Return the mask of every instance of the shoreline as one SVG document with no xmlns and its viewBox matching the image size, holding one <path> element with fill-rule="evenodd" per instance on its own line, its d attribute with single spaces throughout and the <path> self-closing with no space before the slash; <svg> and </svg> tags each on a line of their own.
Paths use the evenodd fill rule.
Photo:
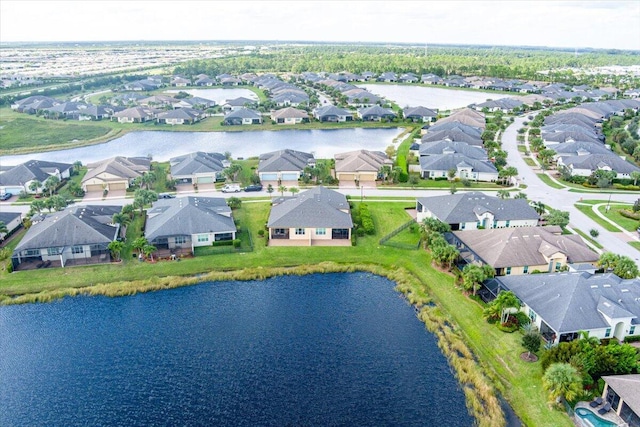
<svg viewBox="0 0 640 427">
<path fill-rule="evenodd" d="M 410 271 L 402 267 L 394 269 L 376 264 L 341 264 L 333 262 L 324 262 L 313 265 L 300 265 L 292 267 L 258 267 L 238 270 L 214 271 L 193 276 L 175 276 L 153 277 L 143 280 L 97 284 L 76 288 L 64 288 L 31 294 L 25 294 L 0 300 L 0 305 L 7 305 L 34 303 L 45 303 L 69 296 L 101 296 L 116 297 L 129 296 L 141 293 L 171 289 L 199 284 L 204 282 L 264 280 L 272 277 L 290 275 L 298 276 L 312 274 L 369 272 L 386 278 L 396 283 L 395 290 L 403 294 L 427 329 L 436 336 L 440 350 L 447 359 L 465 396 L 465 400 L 468 411 L 475 419 L 478 426 L 501 427 L 506 426 L 506 419 L 497 394 L 495 380 L 487 376 L 483 368 L 471 351 L 465 339 L 451 317 L 439 306 L 434 303 L 434 296 L 430 295 L 428 286 Z"/>
</svg>

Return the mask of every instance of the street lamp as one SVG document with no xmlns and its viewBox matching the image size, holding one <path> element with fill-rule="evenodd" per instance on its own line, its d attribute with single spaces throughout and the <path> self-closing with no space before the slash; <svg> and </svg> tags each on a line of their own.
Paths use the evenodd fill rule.
<svg viewBox="0 0 640 427">
<path fill-rule="evenodd" d="M 610 209 L 610 205 L 611 197 L 612 193 L 610 191 L 608 201 L 606 206 L 605 211 L 608 213 Z"/>
</svg>

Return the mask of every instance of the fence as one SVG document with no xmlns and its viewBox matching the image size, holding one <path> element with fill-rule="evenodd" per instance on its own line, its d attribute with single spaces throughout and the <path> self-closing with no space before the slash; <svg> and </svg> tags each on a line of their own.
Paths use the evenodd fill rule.
<svg viewBox="0 0 640 427">
<path fill-rule="evenodd" d="M 382 245 L 393 247 L 401 249 L 416 250 L 420 248 L 421 240 L 420 238 L 416 244 L 400 242 L 394 242 L 389 240 L 391 239 L 400 233 L 414 224 L 417 224 L 416 220 L 412 219 L 402 225 L 389 233 L 383 237 L 379 240 L 379 244 Z"/>
</svg>

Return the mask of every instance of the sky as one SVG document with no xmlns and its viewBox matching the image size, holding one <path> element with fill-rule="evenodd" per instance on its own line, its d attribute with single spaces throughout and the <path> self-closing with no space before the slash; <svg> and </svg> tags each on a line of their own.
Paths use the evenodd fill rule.
<svg viewBox="0 0 640 427">
<path fill-rule="evenodd" d="M 174 1 L 164 0 L 142 1 L 108 1 L 96 0 L 60 1 L 0 0 L 0 42 L 31 41 L 216 40 L 246 40 L 372 42 L 435 44 L 521 45 L 578 48 L 608 48 L 640 50 L 640 0 L 622 1 L 381 1 Z"/>
</svg>

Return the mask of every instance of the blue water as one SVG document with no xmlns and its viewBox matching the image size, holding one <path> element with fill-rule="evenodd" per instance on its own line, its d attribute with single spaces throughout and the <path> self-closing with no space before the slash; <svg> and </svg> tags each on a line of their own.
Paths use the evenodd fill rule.
<svg viewBox="0 0 640 427">
<path fill-rule="evenodd" d="M 85 164 L 109 158 L 117 155 L 126 157 L 151 155 L 155 161 L 167 161 L 171 158 L 197 151 L 214 152 L 230 152 L 234 158 L 241 157 L 245 158 L 287 148 L 314 154 L 316 158 L 331 158 L 337 153 L 363 149 L 383 152 L 404 129 L 398 128 L 364 129 L 360 128 L 349 128 L 347 129 L 256 131 L 238 132 L 201 132 L 139 131 L 127 133 L 123 136 L 102 144 L 57 151 L 0 157 L 0 165 L 16 165 L 31 159 L 45 160 L 70 163 L 79 160 Z"/>
<path fill-rule="evenodd" d="M 590 426 L 599 427 L 615 427 L 617 424 L 603 419 L 598 416 L 588 409 L 584 408 L 579 408 L 575 410 L 576 415 L 580 418 L 588 421 Z"/>
<path fill-rule="evenodd" d="M 341 425 L 350 426 L 469 426 L 474 424 L 465 407 L 464 397 L 434 339 L 387 279 L 365 273 L 281 277 L 263 281 L 210 283 L 123 298 L 91 297 L 67 298 L 55 303 L 0 307 L 0 426 L 50 426 L 99 425 L 120 426 L 181 425 L 280 426 L 294 425 L 317 426 Z"/>
</svg>

